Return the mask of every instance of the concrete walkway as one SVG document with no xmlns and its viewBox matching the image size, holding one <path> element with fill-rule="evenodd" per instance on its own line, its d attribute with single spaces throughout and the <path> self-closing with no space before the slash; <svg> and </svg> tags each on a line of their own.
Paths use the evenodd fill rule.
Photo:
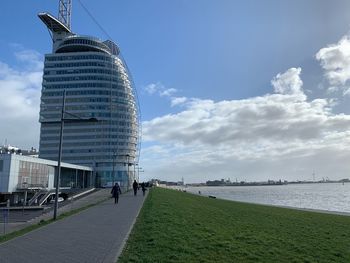
<svg viewBox="0 0 350 263">
<path fill-rule="evenodd" d="M 76 209 L 105 200 L 110 196 L 110 189 L 99 189 L 96 191 L 80 198 L 70 201 L 63 206 L 59 203 L 58 215 L 65 212 L 69 212 Z M 40 216 L 40 212 L 32 219 L 28 221 L 22 222 L 13 222 L 10 220 L 6 227 L 6 232 L 4 234 L 3 228 L 3 223 L 0 224 L 1 228 L 0 231 L 0 235 L 7 234 L 11 232 L 19 230 L 31 225 L 39 223 L 42 219 L 43 220 L 53 219 L 53 209 L 46 211 L 42 210 Z M 10 211 L 11 215 L 13 213 Z"/>
<path fill-rule="evenodd" d="M 131 192 L 121 195 L 117 205 L 114 204 L 114 199 L 110 199 L 80 213 L 63 219 L 33 231 L 23 236 L 14 239 L 0 245 L 0 263 L 11 262 L 11 263 L 24 262 L 116 262 L 121 252 L 133 225 L 146 197 L 143 197 L 140 190 L 136 198 Z"/>
</svg>

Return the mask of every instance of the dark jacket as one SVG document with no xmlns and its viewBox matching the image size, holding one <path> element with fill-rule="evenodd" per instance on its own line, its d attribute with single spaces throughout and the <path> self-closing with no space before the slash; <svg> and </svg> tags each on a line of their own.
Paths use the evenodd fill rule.
<svg viewBox="0 0 350 263">
<path fill-rule="evenodd" d="M 144 182 L 142 183 L 141 184 L 142 191 L 146 191 L 145 183 Z"/>
<path fill-rule="evenodd" d="M 119 195 L 120 193 L 121 195 L 121 189 L 119 185 L 117 184 L 118 185 L 114 185 L 111 191 L 112 196 L 115 197 Z"/>
</svg>

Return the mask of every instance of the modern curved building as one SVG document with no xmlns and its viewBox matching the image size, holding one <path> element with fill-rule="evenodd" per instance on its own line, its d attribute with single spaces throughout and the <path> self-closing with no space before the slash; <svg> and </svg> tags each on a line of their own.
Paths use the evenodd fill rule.
<svg viewBox="0 0 350 263">
<path fill-rule="evenodd" d="M 92 166 L 94 171 L 94 179 L 97 186 L 109 186 L 118 181 L 124 189 L 129 188 L 133 181 L 138 160 L 139 127 L 139 118 L 136 91 L 126 65 L 120 55 L 120 51 L 117 45 L 109 40 L 105 41 L 89 36 L 82 36 L 72 33 L 68 25 L 47 13 L 40 13 L 39 17 L 45 24 L 51 33 L 53 44 L 52 53 L 45 55 L 45 59 L 40 108 L 40 120 L 41 125 L 39 157 L 51 160 L 58 160 L 62 107 L 64 111 L 63 120 L 62 161 L 67 163 Z M 87 120 L 93 117 L 94 123 Z"/>
</svg>

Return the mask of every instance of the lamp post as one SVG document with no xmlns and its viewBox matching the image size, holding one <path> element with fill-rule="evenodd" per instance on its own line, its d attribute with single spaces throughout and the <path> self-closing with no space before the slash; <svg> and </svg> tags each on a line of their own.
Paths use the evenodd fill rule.
<svg viewBox="0 0 350 263">
<path fill-rule="evenodd" d="M 55 195 L 54 212 L 53 219 L 56 220 L 57 218 L 58 202 L 59 188 L 61 172 L 61 158 L 62 148 L 63 134 L 64 120 L 63 122 L 64 117 L 65 107 L 65 100 L 66 92 L 64 89 L 63 94 L 63 99 L 61 112 L 60 129 L 59 143 L 58 160 L 57 168 L 58 172 L 56 177 L 55 180 L 56 186 L 55 191 Z"/>
<path fill-rule="evenodd" d="M 133 166 L 134 170 L 133 168 L 134 172 L 133 170 L 133 177 L 135 181 L 136 179 L 136 165 L 138 164 L 134 163 Z M 139 180 L 136 181 L 139 182 Z"/>
<path fill-rule="evenodd" d="M 112 187 L 114 186 L 115 182 L 115 160 L 118 155 L 115 153 L 113 153 L 113 157 L 112 170 Z"/>
<path fill-rule="evenodd" d="M 127 181 L 128 183 L 127 188 L 129 189 L 130 184 L 129 169 L 129 161 L 130 155 L 128 154 L 125 155 L 127 159 Z"/>
<path fill-rule="evenodd" d="M 143 168 L 138 165 L 140 164 L 136 163 L 135 166 L 137 166 L 136 170 L 137 168 L 137 181 L 139 182 L 140 181 L 139 177 L 139 173 L 142 172 L 144 172 Z"/>
<path fill-rule="evenodd" d="M 130 163 L 129 158 L 132 157 L 134 157 L 128 154 L 123 154 L 125 155 L 114 155 L 117 157 L 122 157 L 126 158 L 127 162 L 126 164 L 124 161 L 124 165 L 127 164 L 127 191 L 129 188 L 130 183 L 129 172 L 129 166 L 133 163 Z M 113 170 L 114 172 L 114 169 Z"/>
<path fill-rule="evenodd" d="M 145 172 L 146 171 L 142 169 L 144 168 L 140 167 L 138 171 L 138 178 L 139 176 L 140 171 L 141 172 Z"/>
<path fill-rule="evenodd" d="M 69 113 L 65 111 L 65 104 L 66 90 L 63 90 L 63 97 L 60 121 L 46 121 L 48 122 L 43 121 L 40 123 L 60 123 L 59 144 L 58 156 L 57 171 L 57 175 L 55 179 L 56 188 L 55 189 L 55 195 L 54 212 L 53 219 L 55 220 L 57 219 L 58 201 L 59 189 L 61 173 L 61 157 L 62 153 L 63 135 L 64 122 L 95 122 L 99 121 L 95 118 L 91 118 L 85 119 L 73 114 Z M 64 118 L 65 113 L 72 116 L 76 118 Z"/>
</svg>

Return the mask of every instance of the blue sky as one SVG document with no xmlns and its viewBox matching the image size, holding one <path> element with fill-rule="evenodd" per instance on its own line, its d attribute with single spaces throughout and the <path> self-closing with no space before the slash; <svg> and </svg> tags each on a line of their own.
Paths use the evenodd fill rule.
<svg viewBox="0 0 350 263">
<path fill-rule="evenodd" d="M 295 0 L 291 1 L 272 0 L 268 1 L 196 0 L 157 0 L 147 1 L 81 0 L 108 33 L 119 45 L 132 73 L 139 95 L 144 125 L 144 139 L 141 163 L 145 171 L 144 178 L 156 177 L 171 180 L 200 181 L 211 179 L 229 178 L 249 181 L 254 180 L 281 179 L 294 180 L 310 179 L 314 169 L 317 177 L 341 178 L 348 177 L 350 156 L 346 146 L 350 140 L 348 135 L 350 107 L 347 70 L 350 64 L 347 38 L 350 27 L 350 1 Z M 38 125 L 31 125 L 31 121 L 37 121 L 38 95 L 43 55 L 51 50 L 50 38 L 46 28 L 37 17 L 37 12 L 48 11 L 57 16 L 58 1 L 22 1 L 2 2 L 0 52 L 0 90 L 13 105 L 4 105 L 2 111 L 13 109 L 16 103 L 25 103 L 16 115 L 2 116 L 2 123 L 6 127 L 0 134 L 0 139 L 21 147 L 38 146 Z M 107 38 L 88 16 L 77 0 L 73 2 L 72 30 L 77 33 Z M 22 126 L 17 124 L 23 117 Z M 25 136 L 21 133 L 28 129 Z"/>
</svg>

